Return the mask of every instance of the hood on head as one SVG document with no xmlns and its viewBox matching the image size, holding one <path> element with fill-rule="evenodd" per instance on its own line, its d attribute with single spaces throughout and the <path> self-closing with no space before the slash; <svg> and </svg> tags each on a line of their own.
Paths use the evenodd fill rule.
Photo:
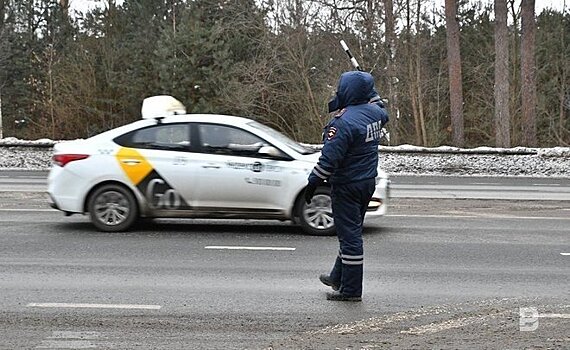
<svg viewBox="0 0 570 350">
<path fill-rule="evenodd" d="M 374 79 L 370 73 L 359 71 L 350 71 L 342 74 L 339 80 L 336 95 L 329 103 L 329 112 L 332 112 L 350 105 L 354 105 L 368 103 L 370 99 L 378 95 L 374 87 Z"/>
</svg>

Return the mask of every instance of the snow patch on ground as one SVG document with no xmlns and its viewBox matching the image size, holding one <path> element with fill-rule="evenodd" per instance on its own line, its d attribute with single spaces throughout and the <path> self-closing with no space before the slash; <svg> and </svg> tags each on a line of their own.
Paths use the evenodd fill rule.
<svg viewBox="0 0 570 350">
<path fill-rule="evenodd" d="M 520 176 L 543 177 L 570 177 L 570 157 L 549 157 L 538 155 L 485 154 L 456 154 L 398 153 L 380 152 L 380 162 L 388 174 L 409 175 L 454 175 L 477 176 Z"/>
</svg>

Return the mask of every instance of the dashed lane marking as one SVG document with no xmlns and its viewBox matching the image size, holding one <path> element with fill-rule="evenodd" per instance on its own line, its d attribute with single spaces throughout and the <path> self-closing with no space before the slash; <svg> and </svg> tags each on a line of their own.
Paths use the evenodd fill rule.
<svg viewBox="0 0 570 350">
<path fill-rule="evenodd" d="M 161 309 L 161 305 L 149 305 L 127 304 L 99 304 L 77 303 L 29 303 L 26 307 L 52 308 L 92 308 L 115 309 L 136 309 L 153 310 L 157 310 Z"/>
<path fill-rule="evenodd" d="M 206 246 L 205 249 L 218 250 L 243 250 L 264 251 L 295 251 L 296 249 L 297 248 L 287 247 L 257 247 L 237 246 Z"/>
<path fill-rule="evenodd" d="M 51 336 L 46 339 L 75 339 L 88 340 L 92 340 L 100 338 L 101 334 L 100 332 L 90 331 L 79 332 L 75 331 L 54 331 Z"/>
<path fill-rule="evenodd" d="M 418 214 L 414 214 L 410 215 L 406 214 L 389 214 L 385 217 L 399 217 L 422 218 L 475 218 L 484 219 L 488 218 L 497 219 L 514 219 L 537 220 L 570 220 L 570 217 L 559 217 L 527 216 L 515 216 L 505 215 L 489 214 L 467 215 L 452 215 L 454 214 L 446 215 L 434 215 L 424 214 L 426 215 Z"/>
<path fill-rule="evenodd" d="M 417 215 L 411 214 L 413 215 L 403 214 L 389 214 L 385 216 L 388 217 L 408 217 L 429 218 L 451 218 L 449 217 L 458 218 L 480 218 L 480 216 L 472 215 L 428 215 L 430 214 L 422 215 Z"/>
<path fill-rule="evenodd" d="M 560 253 L 561 255 L 566 256 L 570 256 L 570 253 Z"/>
<path fill-rule="evenodd" d="M 452 319 L 437 323 L 431 323 L 429 324 L 411 328 L 407 330 L 403 330 L 399 333 L 406 334 L 419 335 L 435 333 L 452 329 L 461 328 L 472 324 L 488 322 L 491 319 L 502 317 L 510 312 L 508 310 L 504 312 L 498 313 L 490 315 L 479 315 L 471 317 L 465 317 L 454 319 Z"/>
<path fill-rule="evenodd" d="M 108 348 L 108 344 L 100 342 L 102 333 L 89 331 L 85 332 L 67 331 L 54 331 L 51 336 L 48 337 L 35 347 L 37 349 L 92 349 L 101 346 Z"/>
<path fill-rule="evenodd" d="M 76 340 L 59 340 L 55 341 L 49 340 L 44 340 L 41 344 L 36 347 L 36 349 L 93 349 L 98 347 L 97 344 L 90 342 L 92 341 Z"/>
<path fill-rule="evenodd" d="M 39 209 L 21 208 L 2 208 L 1 210 L 0 208 L 0 212 L 56 212 L 59 210 L 53 209 Z"/>
<path fill-rule="evenodd" d="M 543 318 L 555 318 L 566 319 L 570 319 L 570 314 L 557 314 L 553 313 L 551 314 L 539 314 L 538 317 Z"/>
</svg>

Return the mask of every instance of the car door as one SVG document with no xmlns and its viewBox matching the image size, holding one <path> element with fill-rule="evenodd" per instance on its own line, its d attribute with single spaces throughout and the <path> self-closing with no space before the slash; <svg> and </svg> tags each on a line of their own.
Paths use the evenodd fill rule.
<svg viewBox="0 0 570 350">
<path fill-rule="evenodd" d="M 117 158 L 121 167 L 127 176 L 145 198 L 150 210 L 155 211 L 190 210 L 192 206 L 193 191 L 195 187 L 194 169 L 190 160 L 191 140 L 190 123 L 170 123 L 168 124 L 159 124 L 134 131 L 116 140 L 117 143 L 123 146 L 117 153 Z"/>
<path fill-rule="evenodd" d="M 261 147 L 268 146 L 267 142 L 259 137 L 243 129 L 231 126 L 206 123 L 202 123 L 195 125 L 198 129 L 200 152 L 194 155 L 197 169 L 197 187 L 195 191 L 195 205 L 200 208 L 239 209 L 283 210 L 286 205 L 283 200 L 283 193 L 289 193 L 289 182 L 285 180 L 295 170 L 291 160 L 283 154 L 279 156 L 271 156 L 263 155 L 258 152 Z"/>
</svg>

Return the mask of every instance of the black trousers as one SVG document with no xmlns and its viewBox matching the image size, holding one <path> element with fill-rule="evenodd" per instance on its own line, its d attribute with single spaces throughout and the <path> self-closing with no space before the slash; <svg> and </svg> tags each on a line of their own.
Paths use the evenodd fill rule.
<svg viewBox="0 0 570 350">
<path fill-rule="evenodd" d="M 364 257 L 362 233 L 364 216 L 375 189 L 375 178 L 352 183 L 332 186 L 332 205 L 333 215 L 340 247 L 339 254 L 336 259 L 335 263 L 330 275 L 335 284 L 340 285 L 340 293 L 350 296 L 362 296 L 363 267 Z"/>
</svg>

